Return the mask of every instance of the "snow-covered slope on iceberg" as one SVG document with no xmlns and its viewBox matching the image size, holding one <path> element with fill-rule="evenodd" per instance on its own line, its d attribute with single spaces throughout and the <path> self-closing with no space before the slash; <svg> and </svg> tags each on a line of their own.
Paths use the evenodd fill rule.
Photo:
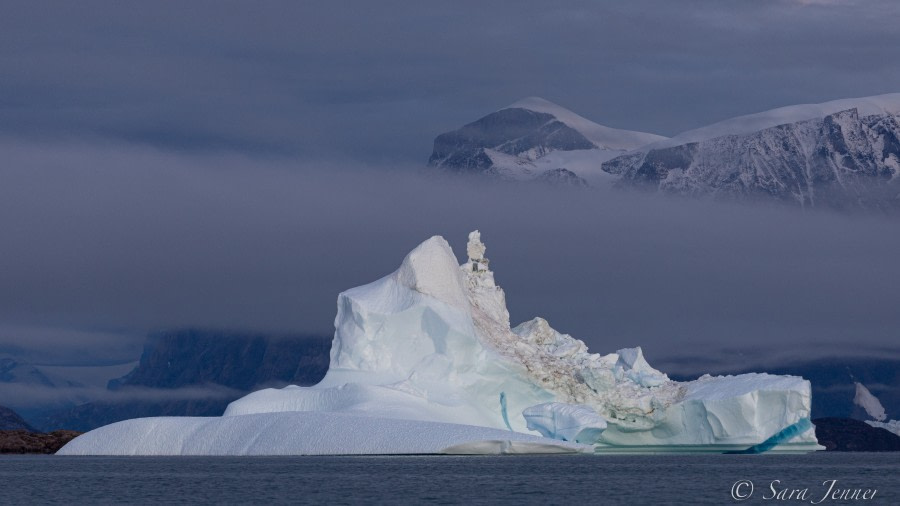
<svg viewBox="0 0 900 506">
<path fill-rule="evenodd" d="M 428 165 L 457 173 L 489 174 L 507 179 L 581 185 L 586 180 L 593 184 L 606 184 L 612 179 L 599 169 L 602 162 L 643 145 L 665 139 L 658 135 L 606 127 L 588 120 L 561 106 L 537 97 L 529 97 L 466 125 L 457 130 L 438 135 Z M 539 176 L 561 169 L 565 170 L 566 178 Z"/>
<path fill-rule="evenodd" d="M 819 448 L 809 422 L 810 386 L 803 378 L 751 374 L 731 377 L 704 377 L 690 383 L 676 383 L 647 363 L 640 348 L 625 349 L 608 355 L 591 354 L 583 342 L 554 330 L 545 319 L 536 318 L 511 329 L 503 290 L 496 285 L 478 231 L 469 235 L 468 261 L 460 266 L 445 239 L 435 236 L 413 249 L 396 272 L 370 284 L 340 293 L 330 370 L 316 387 L 260 390 L 232 403 L 222 418 L 132 420 L 85 434 L 60 451 L 65 454 L 265 453 L 281 433 L 288 442 L 301 437 L 328 439 L 327 443 L 293 443 L 272 453 L 411 453 L 499 451 L 512 443 L 491 443 L 498 440 L 530 442 L 516 451 L 543 450 L 567 439 L 592 444 L 600 451 L 720 451 L 749 449 L 810 450 Z M 366 429 L 360 420 L 369 420 L 379 433 L 377 445 L 361 444 L 356 437 L 340 439 L 338 435 Z M 458 434 L 452 442 L 430 431 Z M 535 439 L 517 439 L 532 430 Z M 226 440 L 217 448 L 215 438 Z"/>
<path fill-rule="evenodd" d="M 281 412 L 219 418 L 197 417 L 160 417 L 129 420 L 105 426 L 77 438 L 61 449 L 58 455 L 334 455 L 350 454 L 503 454 L 526 453 L 571 453 L 583 451 L 588 447 L 508 431 L 455 424 L 392 419 L 323 412 Z"/>
</svg>

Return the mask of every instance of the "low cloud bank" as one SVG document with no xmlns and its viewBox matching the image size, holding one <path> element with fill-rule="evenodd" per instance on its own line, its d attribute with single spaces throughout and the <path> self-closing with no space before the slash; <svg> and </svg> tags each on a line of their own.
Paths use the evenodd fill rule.
<svg viewBox="0 0 900 506">
<path fill-rule="evenodd" d="M 631 193 L 574 190 L 434 178 L 416 168 L 361 166 L 289 159 L 170 153 L 118 144 L 34 143 L 8 139 L 1 141 L 0 231 L 4 247 L 0 251 L 0 349 L 60 363 L 59 355 L 79 355 L 78 363 L 135 359 L 147 330 L 188 326 L 331 334 L 337 293 L 391 273 L 410 249 L 431 235 L 442 234 L 462 256 L 467 231 L 481 229 L 498 282 L 505 289 L 514 324 L 538 315 L 602 353 L 641 344 L 651 362 L 688 359 L 742 362 L 747 357 L 895 353 L 900 314 L 896 309 L 900 240 L 895 221 L 885 218 L 667 199 Z M 36 334 L 32 328 L 59 330 Z"/>
</svg>

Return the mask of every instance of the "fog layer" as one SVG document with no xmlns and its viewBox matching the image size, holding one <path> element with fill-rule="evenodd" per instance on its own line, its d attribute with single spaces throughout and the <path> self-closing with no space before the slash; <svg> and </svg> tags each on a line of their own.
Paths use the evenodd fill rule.
<svg viewBox="0 0 900 506">
<path fill-rule="evenodd" d="M 498 282 L 504 288 L 514 324 L 538 315 L 602 353 L 641 344 L 651 360 L 693 359 L 745 363 L 749 356 L 774 358 L 812 354 L 896 354 L 900 238 L 894 222 L 882 218 L 667 199 L 630 193 L 556 189 L 542 186 L 493 184 L 485 181 L 441 179 L 407 167 L 355 166 L 266 158 L 175 154 L 123 145 L 33 143 L 9 140 L 0 142 L 0 238 L 0 352 L 27 355 L 35 363 L 104 363 L 135 360 L 147 330 L 186 326 L 331 333 L 337 293 L 393 272 L 409 250 L 432 235 L 443 235 L 462 261 L 467 231 L 480 229 Z"/>
</svg>

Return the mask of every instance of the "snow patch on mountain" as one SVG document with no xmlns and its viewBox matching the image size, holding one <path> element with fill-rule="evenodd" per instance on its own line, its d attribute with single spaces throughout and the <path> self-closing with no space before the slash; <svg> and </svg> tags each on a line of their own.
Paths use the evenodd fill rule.
<svg viewBox="0 0 900 506">
<path fill-rule="evenodd" d="M 602 162 L 645 144 L 665 139 L 658 135 L 612 128 L 600 125 L 556 104 L 537 97 L 529 97 L 468 124 L 457 130 L 438 135 L 428 165 L 455 173 L 490 175 L 513 181 L 532 181 L 581 186 L 586 184 L 606 186 L 611 179 L 601 169 Z M 557 178 L 547 173 L 561 169 L 576 177 Z"/>
<path fill-rule="evenodd" d="M 732 200 L 777 202 L 805 207 L 892 212 L 900 209 L 900 92 L 876 96 L 836 100 L 819 104 L 794 105 L 733 118 L 667 138 L 651 134 L 610 128 L 593 122 L 565 108 L 538 97 L 525 98 L 454 131 L 436 137 L 429 165 L 447 172 L 484 175 L 510 181 L 529 181 L 560 186 L 586 186 L 606 188 L 635 188 L 685 196 Z"/>
<path fill-rule="evenodd" d="M 641 151 L 656 149 L 703 141 L 717 137 L 745 135 L 781 125 L 791 124 L 824 117 L 843 111 L 855 109 L 860 117 L 876 115 L 900 115 L 900 92 L 876 96 L 842 99 L 816 104 L 803 104 L 787 106 L 748 115 L 732 118 L 699 128 L 687 131 L 670 138 L 657 140 L 642 147 Z"/>
<path fill-rule="evenodd" d="M 598 148 L 602 150 L 627 150 L 651 143 L 665 140 L 665 137 L 650 133 L 611 128 L 591 121 L 559 105 L 539 97 L 528 97 L 511 104 L 506 108 L 520 108 L 538 112 L 548 113 L 558 120 L 582 134 Z"/>
<path fill-rule="evenodd" d="M 749 200 L 774 200 L 807 207 L 827 207 L 841 209 L 878 209 L 888 211 L 900 209 L 900 114 L 900 93 L 860 99 L 840 100 L 823 104 L 794 106 L 738 118 L 685 133 L 668 140 L 651 144 L 603 163 L 602 170 L 621 177 L 620 185 L 649 189 L 681 195 Z"/>
</svg>

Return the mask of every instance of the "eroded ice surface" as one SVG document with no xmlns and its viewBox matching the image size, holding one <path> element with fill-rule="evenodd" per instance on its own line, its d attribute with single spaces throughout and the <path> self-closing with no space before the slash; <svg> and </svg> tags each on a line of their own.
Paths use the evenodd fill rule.
<svg viewBox="0 0 900 506">
<path fill-rule="evenodd" d="M 460 265 L 445 239 L 435 235 L 409 253 L 397 271 L 377 281 L 339 294 L 330 368 L 320 385 L 260 390 L 230 404 L 222 418 L 145 419 L 122 422 L 84 434 L 62 449 L 61 454 L 168 454 L 210 452 L 217 454 L 313 453 L 317 454 L 434 453 L 452 447 L 454 452 L 545 451 L 563 440 L 592 443 L 597 451 L 737 451 L 775 440 L 774 450 L 818 450 L 812 426 L 807 424 L 810 412 L 810 385 L 803 378 L 762 374 L 703 378 L 687 383 L 674 382 L 647 363 L 640 348 L 629 348 L 605 355 L 590 353 L 582 341 L 558 332 L 540 317 L 511 328 L 503 290 L 497 286 L 477 230 L 469 236 L 468 261 Z M 371 431 L 378 443 L 367 442 L 361 431 Z M 283 448 L 279 440 L 291 441 Z"/>
<path fill-rule="evenodd" d="M 523 413 L 528 429 L 539 432 L 544 437 L 587 444 L 593 444 L 599 442 L 603 432 L 607 427 L 607 422 L 591 406 L 576 404 L 552 403 L 546 403 L 526 408 Z"/>
</svg>

